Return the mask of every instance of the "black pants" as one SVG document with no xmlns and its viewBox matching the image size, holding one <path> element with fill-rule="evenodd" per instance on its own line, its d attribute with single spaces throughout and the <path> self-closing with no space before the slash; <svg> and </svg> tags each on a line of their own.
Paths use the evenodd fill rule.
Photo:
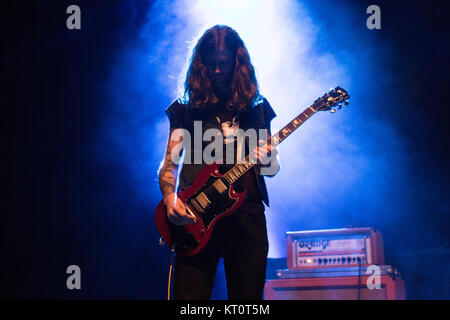
<svg viewBox="0 0 450 320">
<path fill-rule="evenodd" d="M 264 212 L 264 208 L 258 209 L 244 205 L 232 215 L 217 222 L 214 228 L 210 241 L 204 249 L 194 256 L 186 256 L 176 255 L 175 260 L 173 291 L 174 299 L 186 299 L 203 300 L 210 299 L 217 266 L 219 259 L 223 257 L 227 285 L 228 299 L 262 300 L 265 281 L 268 246 L 266 223 Z"/>
</svg>

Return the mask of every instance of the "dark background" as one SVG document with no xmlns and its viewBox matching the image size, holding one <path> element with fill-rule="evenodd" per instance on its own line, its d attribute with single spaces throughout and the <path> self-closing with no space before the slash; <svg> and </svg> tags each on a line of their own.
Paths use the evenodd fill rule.
<svg viewBox="0 0 450 320">
<path fill-rule="evenodd" d="M 119 165 L 101 166 L 94 159 L 99 155 L 92 138 L 109 106 L 100 84 L 108 79 L 114 51 L 122 45 L 118 39 L 134 36 L 138 26 L 144 22 L 146 10 L 152 5 L 152 1 L 135 1 L 129 6 L 126 1 L 11 1 L 2 3 L 2 69 L 4 96 L 2 107 L 4 178 L 6 190 L 1 228 L 1 293 L 4 298 L 31 299 L 61 298 L 66 299 L 165 299 L 169 256 L 166 250 L 156 245 L 158 235 L 153 222 L 153 212 L 160 196 L 155 185 L 153 208 L 140 204 L 132 187 L 121 183 L 124 174 Z M 409 150 L 415 154 L 413 168 L 418 181 L 423 181 L 445 195 L 440 206 L 424 206 L 420 213 L 401 225 L 395 224 L 384 234 L 386 260 L 400 270 L 405 280 L 407 297 L 411 299 L 450 299 L 449 280 L 450 243 L 449 226 L 449 132 L 447 124 L 449 114 L 448 9 L 438 2 L 426 1 L 377 1 L 382 10 L 382 28 L 377 35 L 390 50 L 390 59 L 378 62 L 396 74 L 391 90 L 382 96 L 374 97 L 369 103 L 380 103 L 379 117 L 386 117 L 405 136 L 410 138 Z M 422 232 L 423 221 L 438 237 L 416 242 L 407 249 L 396 247 L 392 234 L 409 235 Z M 77 3 L 82 9 L 82 30 L 72 32 L 66 28 L 66 7 Z M 80 265 L 82 272 L 82 290 L 67 290 L 65 269 L 72 264 Z M 340 23 L 331 18 L 325 2 L 317 1 L 315 19 L 322 19 L 331 29 Z M 363 12 L 371 3 L 364 1 L 352 1 Z M 159 91 L 149 93 L 152 102 L 158 102 Z M 161 116 L 162 110 L 155 110 L 155 115 Z M 365 25 L 365 17 L 362 13 L 361 24 Z M 394 96 L 396 104 L 388 104 Z"/>
</svg>

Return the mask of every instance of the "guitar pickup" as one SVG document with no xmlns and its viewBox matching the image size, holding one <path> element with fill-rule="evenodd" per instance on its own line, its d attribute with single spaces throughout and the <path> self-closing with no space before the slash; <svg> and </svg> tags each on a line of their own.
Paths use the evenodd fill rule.
<svg viewBox="0 0 450 320">
<path fill-rule="evenodd" d="M 213 185 L 219 193 L 220 194 L 222 194 L 225 190 L 226 192 L 227 188 L 223 182 L 221 182 L 223 181 L 219 179 L 217 180 L 213 183 Z"/>
</svg>

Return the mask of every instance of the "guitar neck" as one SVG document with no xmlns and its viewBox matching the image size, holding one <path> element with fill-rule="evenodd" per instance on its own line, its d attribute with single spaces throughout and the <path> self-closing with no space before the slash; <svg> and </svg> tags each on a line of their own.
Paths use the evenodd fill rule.
<svg viewBox="0 0 450 320">
<path fill-rule="evenodd" d="M 268 138 L 265 142 L 264 146 L 269 145 L 273 147 L 277 146 L 279 144 L 298 128 L 313 115 L 318 111 L 315 108 L 315 103 L 307 108 L 301 113 L 280 130 L 275 134 Z M 250 159 L 250 154 L 243 159 L 242 163 L 237 164 L 226 173 L 223 176 L 230 184 L 234 182 L 238 179 L 255 165 L 257 164 Z M 255 151 L 254 149 L 251 154 Z"/>
</svg>

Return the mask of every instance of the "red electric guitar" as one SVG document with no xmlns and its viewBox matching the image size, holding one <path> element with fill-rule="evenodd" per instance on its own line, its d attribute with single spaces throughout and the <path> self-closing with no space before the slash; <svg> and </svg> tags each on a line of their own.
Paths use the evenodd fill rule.
<svg viewBox="0 0 450 320">
<path fill-rule="evenodd" d="M 197 222 L 183 226 L 178 226 L 168 221 L 165 204 L 161 201 L 158 205 L 155 214 L 155 222 L 162 239 L 161 243 L 165 243 L 179 254 L 188 256 L 196 254 L 202 250 L 208 242 L 213 231 L 214 225 L 220 220 L 234 213 L 241 205 L 245 198 L 246 192 L 236 193 L 232 184 L 256 164 L 248 156 L 240 163 L 235 165 L 223 175 L 219 171 L 220 164 L 215 162 L 205 167 L 199 174 L 190 187 L 177 193 L 177 197 L 184 202 L 187 212 L 196 218 Z M 266 140 L 266 144 L 276 146 L 318 111 L 328 111 L 335 112 L 335 107 L 342 108 L 341 102 L 348 104 L 349 95 L 344 89 L 337 87 L 319 98 L 299 115 L 273 136 Z"/>
</svg>

